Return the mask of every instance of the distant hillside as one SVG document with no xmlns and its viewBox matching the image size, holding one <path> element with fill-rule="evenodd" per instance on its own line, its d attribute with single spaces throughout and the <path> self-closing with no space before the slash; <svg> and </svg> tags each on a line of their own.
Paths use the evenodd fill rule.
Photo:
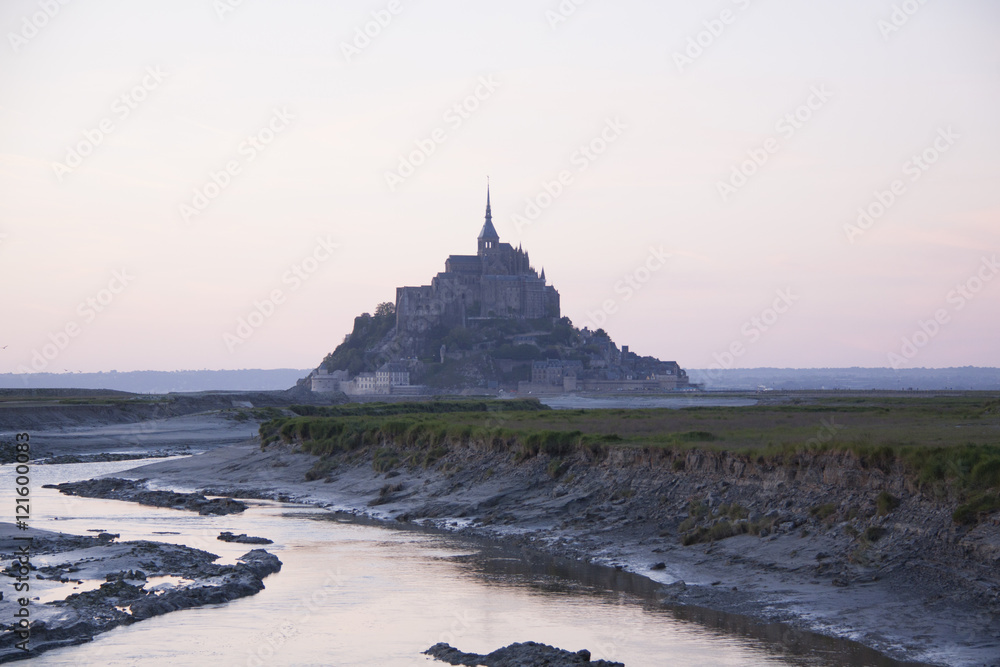
<svg viewBox="0 0 1000 667">
<path fill-rule="evenodd" d="M 0 388 L 23 389 L 46 388 L 70 388 L 105 389 L 138 393 L 156 393 L 214 391 L 260 391 L 285 390 L 295 386 L 296 382 L 306 376 L 311 370 L 289 369 L 248 369 L 240 370 L 135 371 L 129 372 L 72 373 L 0 374 Z"/>
<path fill-rule="evenodd" d="M 386 302 L 378 305 L 373 316 L 367 312 L 355 318 L 353 330 L 336 349 L 324 358 L 321 368 L 332 373 L 342 371 L 351 376 L 373 372 L 388 362 L 406 365 L 412 384 L 423 385 L 439 391 L 496 390 L 561 393 L 569 377 L 575 391 L 600 385 L 604 391 L 614 391 L 606 383 L 660 382 L 665 377 L 670 389 L 687 388 L 687 375 L 675 362 L 637 355 L 625 346 L 619 348 L 603 329 L 592 331 L 575 327 L 568 317 L 527 319 L 511 317 L 476 317 L 454 326 L 439 322 L 433 326 L 415 327 L 399 332 L 394 304 Z M 536 362 L 542 365 L 541 376 L 534 367 Z"/>
<path fill-rule="evenodd" d="M 889 368 L 834 368 L 812 369 L 768 368 L 718 370 L 692 369 L 688 371 L 691 382 L 703 383 L 706 390 L 756 390 L 762 388 L 779 390 L 816 389 L 888 390 L 1000 390 L 1000 368 L 969 367 L 933 369 L 923 368 L 893 370 Z"/>
</svg>

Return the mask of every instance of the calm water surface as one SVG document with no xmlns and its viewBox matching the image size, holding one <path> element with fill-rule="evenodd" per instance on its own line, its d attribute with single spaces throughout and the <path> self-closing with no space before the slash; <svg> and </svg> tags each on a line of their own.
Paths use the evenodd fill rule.
<svg viewBox="0 0 1000 667">
<path fill-rule="evenodd" d="M 796 650 L 758 638 L 789 631 L 772 628 L 747 637 L 747 619 L 695 610 L 672 612 L 656 604 L 650 580 L 602 568 L 504 551 L 502 546 L 482 544 L 427 531 L 390 529 L 343 519 L 305 507 L 259 501 L 242 515 L 211 517 L 114 501 L 73 498 L 40 488 L 42 484 L 84 479 L 137 466 L 137 462 L 36 466 L 33 472 L 33 527 L 83 534 L 90 528 L 120 533 L 122 540 L 149 539 L 207 549 L 229 563 L 252 547 L 215 540 L 222 529 L 274 539 L 266 548 L 283 560 L 283 571 L 267 578 L 262 593 L 223 605 L 175 612 L 112 631 L 87 644 L 45 653 L 33 665 L 374 665 L 385 666 L 444 665 L 419 653 L 440 640 L 463 649 L 484 653 L 516 641 L 539 641 L 572 650 L 590 649 L 595 658 L 616 659 L 631 667 L 678 665 L 891 664 L 846 643 L 795 634 Z M 10 489 L 11 466 L 0 466 L 0 484 Z"/>
</svg>

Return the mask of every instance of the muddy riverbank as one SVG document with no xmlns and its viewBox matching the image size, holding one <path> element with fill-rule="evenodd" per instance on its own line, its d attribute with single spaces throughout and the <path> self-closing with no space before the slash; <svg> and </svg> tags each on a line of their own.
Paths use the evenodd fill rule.
<svg viewBox="0 0 1000 667">
<path fill-rule="evenodd" d="M 263 578 L 282 569 L 278 557 L 257 548 L 238 558 L 236 564 L 220 565 L 215 554 L 186 546 L 149 541 L 116 542 L 117 535 L 109 533 L 81 536 L 35 529 L 17 530 L 13 524 L 0 523 L 0 549 L 5 565 L 4 574 L 21 587 L 20 591 L 0 598 L 0 618 L 4 619 L 0 640 L 0 662 L 32 658 L 54 649 L 84 643 L 109 630 L 174 611 L 227 602 L 256 593 L 264 589 Z M 31 630 L 13 626 L 5 620 L 17 618 L 18 610 L 23 610 Z"/>
<path fill-rule="evenodd" d="M 427 467 L 398 465 L 377 473 L 372 463 L 376 455 L 384 460 L 392 444 L 331 458 L 324 474 L 305 481 L 317 459 L 290 446 L 246 444 L 215 449 L 195 457 L 155 463 L 118 476 L 149 479 L 158 488 L 202 491 L 209 495 L 290 499 L 394 521 L 428 523 L 464 534 L 504 540 L 570 558 L 614 566 L 642 574 L 663 585 L 664 604 L 696 605 L 857 641 L 897 659 L 949 665 L 995 665 L 1000 654 L 1000 529 L 990 520 L 970 529 L 958 526 L 950 519 L 954 507 L 910 489 L 901 471 L 865 468 L 848 454 L 809 454 L 780 466 L 754 464 L 730 455 L 691 451 L 681 464 L 636 450 L 618 450 L 602 460 L 592 460 L 583 452 L 556 461 L 544 455 L 520 462 L 511 455 L 468 446 L 454 447 Z"/>
</svg>

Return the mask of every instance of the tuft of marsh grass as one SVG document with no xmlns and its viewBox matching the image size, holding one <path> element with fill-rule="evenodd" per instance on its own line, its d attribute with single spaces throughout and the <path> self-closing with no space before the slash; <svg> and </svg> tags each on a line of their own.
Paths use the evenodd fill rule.
<svg viewBox="0 0 1000 667">
<path fill-rule="evenodd" d="M 821 521 L 826 519 L 835 514 L 837 507 L 836 503 L 831 502 L 812 507 L 809 511 L 810 515 Z"/>
<path fill-rule="evenodd" d="M 878 508 L 877 516 L 883 516 L 889 514 L 897 508 L 900 503 L 899 499 L 885 491 L 881 491 L 876 500 L 877 510 Z"/>
<path fill-rule="evenodd" d="M 547 475 L 553 479 L 557 479 L 563 475 L 569 468 L 569 462 L 566 461 L 560 458 L 552 458 L 547 467 Z"/>
<path fill-rule="evenodd" d="M 952 518 L 956 523 L 966 525 L 975 525 L 983 518 L 995 512 L 1000 511 L 1000 494 L 994 491 L 982 493 L 972 495 L 966 502 L 962 504 L 954 511 Z"/>
</svg>

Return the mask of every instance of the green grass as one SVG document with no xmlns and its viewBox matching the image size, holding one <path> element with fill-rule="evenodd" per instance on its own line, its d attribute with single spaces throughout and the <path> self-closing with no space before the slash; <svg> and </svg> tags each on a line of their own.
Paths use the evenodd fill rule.
<svg viewBox="0 0 1000 667">
<path fill-rule="evenodd" d="M 731 519 L 738 520 L 746 519 L 749 515 L 749 510 L 735 503 L 729 505 L 725 504 L 720 505 L 717 511 L 718 515 L 727 517 Z"/>
<path fill-rule="evenodd" d="M 997 442 L 998 421 L 993 407 L 982 398 L 972 396 L 965 398 L 873 398 L 860 405 L 853 399 L 828 398 L 814 405 L 753 406 L 744 408 L 719 407 L 637 410 L 616 409 L 598 410 L 537 410 L 524 414 L 514 409 L 504 415 L 505 426 L 515 430 L 579 430 L 586 434 L 616 436 L 622 445 L 674 447 L 680 445 L 694 445 L 703 448 L 773 454 L 785 451 L 801 452 L 806 442 L 816 437 L 824 420 L 842 427 L 819 449 L 850 449 L 875 467 L 893 462 L 897 448 L 911 445 L 948 447 L 965 444 L 979 445 Z M 475 417 L 454 415 L 456 419 L 471 422 Z"/>
<path fill-rule="evenodd" d="M 100 406 L 109 405 L 124 406 L 142 404 L 146 405 L 167 404 L 171 402 L 169 399 L 165 399 L 161 397 L 151 398 L 130 397 L 126 398 L 114 397 L 87 397 L 83 398 L 63 398 L 49 399 L 59 404 L 68 405 L 91 405 Z"/>
<path fill-rule="evenodd" d="M 812 507 L 810 510 L 810 515 L 822 521 L 828 518 L 835 513 L 837 509 L 837 505 L 833 502 Z"/>
<path fill-rule="evenodd" d="M 940 499 L 953 498 L 963 505 L 955 516 L 958 523 L 975 522 L 995 509 L 1000 488 L 1000 401 L 995 394 L 970 393 L 937 397 L 870 397 L 806 396 L 797 404 L 667 409 L 550 410 L 532 398 L 506 401 L 452 400 L 394 403 L 349 404 L 329 407 L 295 406 L 298 417 L 276 419 L 261 425 L 262 447 L 278 441 L 300 443 L 305 451 L 324 456 L 392 443 L 396 447 L 423 452 L 403 459 L 412 464 L 432 465 L 457 444 L 510 452 L 520 462 L 543 454 L 556 459 L 580 452 L 601 461 L 612 448 L 632 448 L 665 455 L 674 471 L 683 471 L 686 451 L 728 452 L 758 463 L 798 466 L 801 454 L 829 452 L 849 454 L 864 468 L 902 473 L 919 488 Z M 886 493 L 877 500 L 880 516 L 893 511 L 898 501 Z M 837 509 L 821 507 L 816 515 L 823 520 Z M 822 431 L 832 435 L 817 446 L 814 439 Z M 837 424 L 833 432 L 823 424 Z"/>
<path fill-rule="evenodd" d="M 953 520 L 957 523 L 967 525 L 972 525 L 978 523 L 980 519 L 987 515 L 1000 510 L 1000 495 L 995 490 L 990 492 L 975 494 L 957 508 L 953 514 Z"/>
<path fill-rule="evenodd" d="M 865 530 L 862 536 L 863 540 L 868 543 L 873 543 L 877 541 L 885 535 L 886 531 L 884 528 L 877 526 L 868 526 Z"/>
<path fill-rule="evenodd" d="M 549 463 L 547 467 L 547 474 L 553 479 L 558 479 L 564 474 L 569 467 L 570 463 L 560 458 L 553 458 Z"/>
<path fill-rule="evenodd" d="M 388 447 L 382 447 L 375 452 L 372 465 L 373 469 L 377 472 L 383 473 L 391 471 L 399 465 L 400 461 L 398 453 L 395 449 Z"/>
<path fill-rule="evenodd" d="M 281 409 L 274 407 L 265 407 L 263 408 L 239 409 L 223 412 L 226 417 L 238 422 L 244 422 L 252 420 L 262 421 L 280 418 L 283 414 Z"/>
<path fill-rule="evenodd" d="M 895 510 L 899 505 L 899 499 L 885 491 L 881 491 L 876 500 L 878 512 L 878 516 L 883 516 L 888 514 Z"/>
<path fill-rule="evenodd" d="M 290 406 L 290 410 L 299 416 L 322 417 L 384 416 L 410 414 L 477 413 L 528 412 L 550 410 L 536 399 L 487 400 L 457 399 L 451 400 L 414 401 L 388 403 L 384 402 L 368 403 L 353 403 L 331 406 L 297 405 Z"/>
<path fill-rule="evenodd" d="M 709 526 L 698 527 L 693 530 L 688 530 L 681 535 L 681 543 L 685 546 L 701 543 L 708 543 L 739 535 L 746 534 L 756 535 L 770 530 L 773 526 L 774 521 L 770 519 L 764 519 L 752 522 L 747 520 L 730 520 L 726 519 Z"/>
<path fill-rule="evenodd" d="M 769 531 L 774 523 L 774 519 L 760 519 L 752 522 L 748 520 L 750 510 L 738 504 L 720 504 L 714 511 L 700 499 L 689 502 L 688 511 L 689 516 L 679 524 L 678 529 L 681 535 L 681 542 L 685 547 L 694 544 L 711 542 L 742 534 L 759 534 L 763 529 Z M 700 525 L 707 521 L 715 521 L 710 525 Z"/>
</svg>

